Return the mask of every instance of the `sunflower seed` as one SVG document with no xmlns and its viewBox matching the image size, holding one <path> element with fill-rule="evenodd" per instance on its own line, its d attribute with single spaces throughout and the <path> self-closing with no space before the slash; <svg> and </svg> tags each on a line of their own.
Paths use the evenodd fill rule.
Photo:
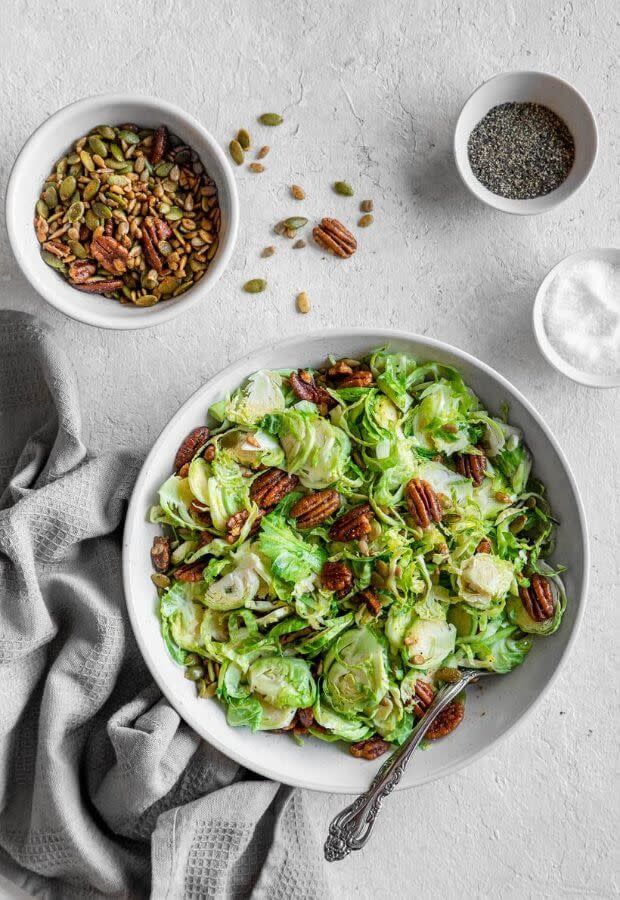
<svg viewBox="0 0 620 900">
<path fill-rule="evenodd" d="M 374 221 L 374 216 L 371 214 L 366 214 L 361 216 L 358 222 L 358 227 L 367 227 L 371 225 Z"/>
<path fill-rule="evenodd" d="M 266 258 L 271 257 L 276 251 L 276 250 L 275 246 L 271 245 L 264 248 L 261 254 L 261 257 Z"/>
<path fill-rule="evenodd" d="M 310 300 L 306 292 L 302 292 L 297 295 L 296 302 L 296 306 L 299 313 L 305 314 L 309 312 L 311 307 Z"/>
<path fill-rule="evenodd" d="M 257 173 L 261 173 L 265 171 L 265 166 L 258 162 L 253 162 L 248 165 L 248 167 L 252 172 Z"/>
<path fill-rule="evenodd" d="M 262 159 L 266 157 L 270 151 L 270 147 L 266 145 L 262 147 L 261 147 L 257 154 L 257 159 Z"/>
<path fill-rule="evenodd" d="M 305 191 L 298 185 L 291 185 L 291 193 L 294 199 L 299 200 L 304 200 L 306 197 Z"/>
<path fill-rule="evenodd" d="M 307 245 L 306 241 L 302 239 L 300 239 L 293 244 L 293 249 L 300 249 L 306 247 Z"/>
</svg>

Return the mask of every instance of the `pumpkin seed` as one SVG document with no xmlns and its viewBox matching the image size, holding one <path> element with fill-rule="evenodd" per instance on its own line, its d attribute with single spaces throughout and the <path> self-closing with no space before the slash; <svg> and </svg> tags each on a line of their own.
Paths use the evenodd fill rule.
<svg viewBox="0 0 620 900">
<path fill-rule="evenodd" d="M 183 216 L 183 211 L 179 207 L 173 206 L 169 210 L 165 215 L 168 221 L 176 221 L 180 220 Z"/>
<path fill-rule="evenodd" d="M 262 125 L 269 126 L 273 127 L 282 124 L 284 120 L 282 116 L 276 113 L 264 113 L 259 117 L 259 121 Z"/>
<path fill-rule="evenodd" d="M 79 153 L 72 153 L 67 157 L 67 161 L 69 165 L 75 165 L 79 163 L 80 162 L 80 158 L 78 154 Z"/>
<path fill-rule="evenodd" d="M 112 185 L 124 187 L 130 185 L 130 181 L 125 175 L 119 174 L 113 174 L 108 177 L 108 184 Z"/>
<path fill-rule="evenodd" d="M 235 163 L 239 166 L 243 164 L 244 160 L 244 155 L 243 150 L 240 143 L 236 140 L 232 140 L 229 145 L 229 151 L 232 158 Z"/>
<path fill-rule="evenodd" d="M 374 221 L 374 215 L 367 213 L 360 217 L 358 224 L 359 227 L 367 227 L 371 225 Z"/>
<path fill-rule="evenodd" d="M 113 159 L 108 159 L 104 162 L 106 167 L 112 169 L 118 173 L 123 173 L 131 170 L 131 164 L 126 161 L 121 161 Z"/>
<path fill-rule="evenodd" d="M 249 149 L 251 145 L 251 140 L 249 132 L 245 129 L 239 129 L 237 136 L 237 141 L 240 145 L 244 151 Z"/>
<path fill-rule="evenodd" d="M 141 139 L 139 135 L 133 132 L 119 129 L 117 133 L 120 138 L 128 144 L 132 145 L 139 143 Z"/>
<path fill-rule="evenodd" d="M 63 262 L 57 257 L 53 254 L 48 251 L 43 250 L 41 254 L 44 261 L 51 267 L 61 272 L 65 272 L 65 266 Z"/>
<path fill-rule="evenodd" d="M 94 172 L 95 166 L 91 156 L 87 151 L 83 150 L 80 153 L 80 158 L 83 166 L 85 170 L 89 172 Z"/>
<path fill-rule="evenodd" d="M 62 200 L 68 200 L 72 196 L 76 189 L 77 182 L 75 177 L 69 174 L 61 183 L 59 189 L 59 195 Z"/>
<path fill-rule="evenodd" d="M 171 169 L 169 175 L 169 179 L 173 182 L 178 182 L 180 178 L 180 169 L 178 165 L 174 165 Z"/>
<path fill-rule="evenodd" d="M 92 210 L 99 219 L 107 220 L 111 218 L 112 214 L 110 207 L 103 203 L 98 201 L 92 204 Z"/>
<path fill-rule="evenodd" d="M 61 176 L 65 174 L 67 170 L 68 166 L 68 162 L 65 157 L 57 162 L 56 167 L 56 173 Z"/>
<path fill-rule="evenodd" d="M 346 196 L 354 196 L 354 191 L 351 185 L 344 181 L 336 181 L 333 186 L 335 192 L 341 195 Z"/>
<path fill-rule="evenodd" d="M 49 209 L 47 205 L 43 199 L 38 199 L 36 206 L 36 210 L 39 216 L 41 216 L 45 219 L 47 219 L 49 215 Z"/>
<path fill-rule="evenodd" d="M 243 286 L 243 290 L 248 293 L 252 293 L 253 294 L 262 292 L 266 289 L 267 285 L 266 280 L 257 278 L 247 281 Z"/>
<path fill-rule="evenodd" d="M 170 580 L 167 576 L 163 574 L 154 573 L 150 576 L 153 583 L 157 588 L 164 589 L 168 588 L 170 585 Z"/>
<path fill-rule="evenodd" d="M 91 135 L 88 139 L 89 146 L 93 153 L 98 155 L 104 159 L 108 156 L 108 147 L 100 137 L 96 135 Z"/>
<path fill-rule="evenodd" d="M 140 156 L 136 158 L 134 165 L 134 171 L 140 175 L 145 169 L 147 164 L 146 157 Z"/>
<path fill-rule="evenodd" d="M 153 294 L 147 294 L 136 297 L 134 304 L 139 307 L 149 307 L 154 305 L 158 302 L 159 298 Z"/>
<path fill-rule="evenodd" d="M 82 196 L 85 201 L 89 201 L 95 197 L 99 190 L 100 186 L 100 182 L 98 178 L 93 178 L 88 182 L 83 190 Z"/>
<path fill-rule="evenodd" d="M 294 216 L 284 219 L 283 224 L 285 229 L 296 230 L 307 225 L 308 219 L 304 217 Z"/>
<path fill-rule="evenodd" d="M 110 146 L 110 152 L 114 159 L 118 161 L 125 162 L 125 157 L 122 150 L 118 144 L 112 143 Z"/>
<path fill-rule="evenodd" d="M 175 193 L 178 188 L 178 184 L 174 181 L 169 178 L 163 181 L 162 185 L 164 189 L 167 193 Z"/>
<path fill-rule="evenodd" d="M 99 227 L 100 223 L 99 219 L 91 209 L 86 211 L 84 219 L 87 227 L 92 231 Z"/>
<path fill-rule="evenodd" d="M 58 204 L 58 195 L 56 189 L 52 184 L 45 189 L 43 196 L 43 198 L 49 209 L 54 209 Z"/>
<path fill-rule="evenodd" d="M 169 162 L 160 162 L 154 169 L 156 175 L 163 178 L 167 177 L 171 170 L 173 166 L 173 164 Z"/>
<path fill-rule="evenodd" d="M 162 240 L 158 242 L 158 248 L 160 252 L 163 256 L 168 256 L 172 251 L 172 247 L 169 242 L 165 241 L 166 240 Z"/>
<path fill-rule="evenodd" d="M 73 254 L 80 259 L 85 259 L 88 254 L 86 249 L 81 242 L 77 241 L 71 241 L 69 244 L 72 254 Z"/>
<path fill-rule="evenodd" d="M 177 288 L 179 284 L 178 280 L 171 276 L 165 276 L 162 280 L 159 285 L 159 292 L 164 295 L 168 295 L 173 293 Z"/>
<path fill-rule="evenodd" d="M 145 166 L 140 173 L 139 178 L 140 182 L 144 184 L 148 182 L 150 177 L 149 169 Z"/>
<path fill-rule="evenodd" d="M 111 126 L 107 125 L 101 125 L 96 127 L 95 132 L 101 135 L 104 139 L 109 140 L 113 140 L 115 137 L 115 130 Z"/>
<path fill-rule="evenodd" d="M 80 220 L 84 214 L 85 206 L 84 208 L 84 203 L 78 200 L 72 203 L 67 212 L 67 218 L 70 222 L 74 223 Z"/>
</svg>

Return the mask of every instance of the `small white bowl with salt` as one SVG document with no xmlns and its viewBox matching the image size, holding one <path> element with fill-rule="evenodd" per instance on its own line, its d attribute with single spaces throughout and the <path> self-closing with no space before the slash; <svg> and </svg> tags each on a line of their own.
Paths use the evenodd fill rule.
<svg viewBox="0 0 620 900">
<path fill-rule="evenodd" d="M 577 382 L 592 387 L 620 387 L 620 248 L 601 248 L 581 251 L 565 258 L 550 271 L 541 284 L 536 297 L 533 313 L 534 332 L 541 352 L 557 370 Z"/>
</svg>

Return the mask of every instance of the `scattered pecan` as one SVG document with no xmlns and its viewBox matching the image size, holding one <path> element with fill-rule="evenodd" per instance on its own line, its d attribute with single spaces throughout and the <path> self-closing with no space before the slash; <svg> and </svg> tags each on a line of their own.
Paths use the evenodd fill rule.
<svg viewBox="0 0 620 900">
<path fill-rule="evenodd" d="M 128 251 L 123 245 L 113 238 L 97 231 L 93 235 L 90 247 L 90 253 L 100 264 L 105 270 L 115 275 L 123 274 L 127 270 Z"/>
<path fill-rule="evenodd" d="M 341 377 L 338 382 L 338 388 L 362 388 L 369 387 L 373 382 L 373 376 L 370 370 L 360 368 L 351 374 Z"/>
<path fill-rule="evenodd" d="M 212 462 L 216 454 L 216 450 L 214 445 L 210 443 L 205 449 L 203 453 L 203 458 L 208 462 Z"/>
<path fill-rule="evenodd" d="M 74 284 L 80 284 L 84 282 L 96 273 L 97 269 L 96 265 L 85 260 L 76 260 L 69 266 L 69 277 Z"/>
<path fill-rule="evenodd" d="M 310 706 L 309 708 L 299 709 L 297 711 L 297 718 L 301 726 L 307 729 L 313 725 L 314 721 L 313 709 Z"/>
<path fill-rule="evenodd" d="M 89 293 L 109 293 L 119 290 L 123 285 L 123 281 L 120 279 L 109 279 L 107 280 L 102 280 L 75 284 L 74 287 L 78 290 Z"/>
<path fill-rule="evenodd" d="M 291 373 L 289 380 L 292 390 L 299 399 L 316 403 L 323 413 L 337 405 L 334 399 L 325 388 L 317 384 L 312 374 L 306 370 L 301 369 L 296 373 Z"/>
<path fill-rule="evenodd" d="M 338 493 L 334 490 L 330 489 L 309 494 L 301 498 L 291 507 L 289 515 L 296 520 L 296 526 L 300 529 L 310 529 L 320 524 L 329 518 L 339 509 L 341 501 Z"/>
<path fill-rule="evenodd" d="M 483 452 L 479 454 L 455 454 L 456 471 L 464 477 L 471 478 L 476 486 L 480 486 L 483 481 L 487 463 L 487 459 Z"/>
<path fill-rule="evenodd" d="M 476 548 L 475 552 L 478 554 L 484 553 L 485 554 L 491 554 L 493 549 L 491 542 L 488 538 L 483 538 L 479 543 Z"/>
<path fill-rule="evenodd" d="M 362 538 L 372 530 L 371 521 L 374 515 L 370 504 L 364 504 L 350 510 L 341 516 L 334 522 L 329 531 L 329 538 L 333 541 L 346 542 Z"/>
<path fill-rule="evenodd" d="M 442 512 L 435 493 L 433 489 L 427 481 L 417 478 L 413 478 L 407 483 L 405 491 L 406 503 L 410 512 L 421 528 L 426 528 L 433 522 L 440 522 L 442 518 Z"/>
<path fill-rule="evenodd" d="M 114 225 L 114 221 L 111 219 L 104 221 L 103 230 L 104 235 L 109 236 L 113 235 Z"/>
<path fill-rule="evenodd" d="M 429 740 L 435 740 L 444 737 L 456 729 L 463 719 L 464 715 L 464 704 L 456 699 L 446 707 L 437 717 L 426 733 L 425 738 Z"/>
<path fill-rule="evenodd" d="M 70 254 L 70 250 L 69 247 L 57 239 L 56 239 L 45 242 L 42 248 L 55 256 L 62 259 Z"/>
<path fill-rule="evenodd" d="M 163 124 L 156 129 L 153 135 L 150 161 L 153 166 L 157 165 L 161 160 L 167 148 L 168 142 L 168 129 Z"/>
<path fill-rule="evenodd" d="M 164 266 L 164 261 L 158 250 L 158 245 L 160 241 L 166 240 L 172 236 L 172 230 L 166 221 L 156 216 L 146 216 L 142 225 L 142 242 L 145 256 L 149 265 L 158 272 L 161 272 Z"/>
<path fill-rule="evenodd" d="M 170 539 L 162 536 L 156 536 L 153 540 L 152 548 L 150 552 L 152 564 L 155 571 L 159 573 L 164 573 L 169 569 L 171 554 Z"/>
<path fill-rule="evenodd" d="M 192 500 L 190 504 L 190 511 L 193 517 L 200 523 L 208 526 L 212 525 L 212 520 L 210 512 L 201 504 L 197 500 Z"/>
<path fill-rule="evenodd" d="M 332 218 L 322 218 L 320 225 L 313 228 L 313 238 L 318 245 L 335 255 L 341 258 L 348 258 L 357 250 L 357 243 L 355 238 L 348 229 L 337 220 Z"/>
<path fill-rule="evenodd" d="M 329 382 L 336 388 L 359 387 L 369 387 L 373 382 L 373 376 L 371 371 L 367 367 L 356 364 L 346 360 L 340 360 L 327 370 L 326 376 Z"/>
<path fill-rule="evenodd" d="M 202 531 L 198 540 L 200 546 L 202 547 L 207 545 L 211 543 L 214 539 L 213 535 L 207 531 Z"/>
<path fill-rule="evenodd" d="M 357 603 L 362 604 L 363 602 L 373 616 L 377 616 L 380 614 L 382 607 L 381 603 L 375 591 L 368 587 L 367 588 L 355 594 L 352 600 Z"/>
<path fill-rule="evenodd" d="M 177 475 L 182 478 L 186 478 L 188 476 L 190 463 L 184 463 L 186 464 L 182 465 L 180 469 L 178 470 Z"/>
<path fill-rule="evenodd" d="M 206 426 L 199 426 L 191 431 L 182 442 L 177 451 L 174 462 L 174 468 L 178 475 L 180 469 L 186 464 L 190 463 L 202 445 L 208 440 L 210 432 Z"/>
<path fill-rule="evenodd" d="M 258 475 L 253 482 L 250 488 L 250 497 L 261 509 L 268 510 L 274 507 L 288 494 L 295 489 L 299 482 L 298 477 L 278 468 L 270 468 Z"/>
<path fill-rule="evenodd" d="M 41 216 L 37 216 L 34 221 L 36 235 L 40 243 L 43 243 L 49 233 L 49 227 L 46 220 Z"/>
<path fill-rule="evenodd" d="M 411 700 L 409 707 L 417 718 L 422 717 L 433 701 L 435 691 L 432 686 L 421 679 L 417 679 L 415 684 L 414 695 Z"/>
<path fill-rule="evenodd" d="M 350 745 L 349 750 L 352 755 L 358 758 L 363 758 L 369 760 L 373 760 L 385 754 L 390 748 L 390 744 L 379 736 L 376 735 L 368 739 Z"/>
<path fill-rule="evenodd" d="M 530 583 L 530 588 L 522 587 L 519 588 L 519 594 L 523 605 L 528 615 L 534 620 L 540 622 L 544 621 L 552 617 L 554 613 L 555 606 L 553 593 L 548 579 L 538 574 L 534 574 L 529 577 Z"/>
<path fill-rule="evenodd" d="M 244 509 L 229 517 L 226 523 L 226 529 L 227 533 L 226 540 L 230 543 L 234 543 L 239 537 L 243 527 L 249 516 L 248 510 Z"/>
<path fill-rule="evenodd" d="M 351 590 L 353 583 L 353 574 L 349 566 L 345 563 L 341 561 L 326 561 L 322 568 L 320 577 L 321 585 L 325 590 L 332 591 L 340 598 L 346 596 Z"/>
<path fill-rule="evenodd" d="M 181 582 L 199 582 L 202 578 L 203 571 L 206 565 L 206 561 L 199 561 L 199 562 L 179 566 L 173 573 L 174 577 Z"/>
</svg>

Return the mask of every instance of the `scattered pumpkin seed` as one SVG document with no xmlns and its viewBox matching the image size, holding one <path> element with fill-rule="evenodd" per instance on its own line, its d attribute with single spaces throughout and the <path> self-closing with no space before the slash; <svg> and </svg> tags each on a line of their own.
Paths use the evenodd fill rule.
<svg viewBox="0 0 620 900">
<path fill-rule="evenodd" d="M 119 129 L 117 133 L 120 138 L 126 143 L 131 145 L 139 143 L 141 139 L 139 135 L 132 131 L 124 130 Z"/>
<path fill-rule="evenodd" d="M 72 203 L 67 212 L 67 217 L 68 221 L 74 223 L 80 220 L 84 214 L 85 208 L 83 202 L 78 200 Z"/>
<path fill-rule="evenodd" d="M 113 174 L 108 177 L 108 183 L 111 185 L 124 187 L 129 185 L 130 181 L 126 175 Z"/>
<path fill-rule="evenodd" d="M 163 178 L 167 177 L 171 170 L 173 164 L 169 162 L 160 162 L 154 169 L 156 175 Z"/>
<path fill-rule="evenodd" d="M 65 272 L 65 265 L 58 257 L 46 250 L 43 250 L 41 254 L 44 261 L 51 267 L 61 272 Z"/>
<path fill-rule="evenodd" d="M 100 188 L 100 182 L 98 178 L 92 178 L 87 184 L 84 189 L 82 194 L 84 201 L 89 201 L 93 199 L 96 195 Z"/>
<path fill-rule="evenodd" d="M 307 314 L 310 310 L 311 307 L 310 300 L 306 292 L 301 292 L 297 295 L 296 302 L 296 306 L 299 313 L 303 314 Z"/>
<path fill-rule="evenodd" d="M 174 251 L 170 243 L 164 240 L 158 241 L 158 247 L 159 251 L 163 256 L 167 256 Z"/>
<path fill-rule="evenodd" d="M 244 155 L 243 150 L 240 143 L 236 140 L 232 140 L 229 145 L 229 151 L 232 158 L 235 163 L 239 166 L 243 164 L 244 160 Z"/>
<path fill-rule="evenodd" d="M 374 208 L 373 200 L 369 199 L 367 200 L 363 200 L 360 204 L 360 211 L 367 213 L 372 212 Z"/>
<path fill-rule="evenodd" d="M 266 145 L 262 147 L 261 147 L 259 151 L 257 153 L 257 159 L 262 159 L 266 157 L 270 151 L 270 147 Z"/>
<path fill-rule="evenodd" d="M 271 245 L 264 248 L 261 254 L 262 257 L 265 258 L 271 257 L 276 251 L 276 250 L 275 246 Z"/>
<path fill-rule="evenodd" d="M 99 163 L 100 167 L 102 162 L 104 167 L 112 169 L 119 173 L 122 173 L 131 170 L 131 164 L 124 160 L 122 161 L 110 158 L 103 160 Z M 94 156 L 94 160 L 97 161 L 95 157 Z"/>
<path fill-rule="evenodd" d="M 80 259 L 85 259 L 88 254 L 86 249 L 82 243 L 76 240 L 72 240 L 74 241 L 70 241 L 69 246 L 73 255 Z"/>
<path fill-rule="evenodd" d="M 79 155 L 81 160 L 82 164 L 86 171 L 91 172 L 95 171 L 95 166 L 91 155 L 85 150 L 81 150 Z"/>
<path fill-rule="evenodd" d="M 149 307 L 155 305 L 159 300 L 159 298 L 153 294 L 145 294 L 137 297 L 134 301 L 134 305 L 141 307 Z"/>
<path fill-rule="evenodd" d="M 354 191 L 351 185 L 344 181 L 336 181 L 333 186 L 335 192 L 343 196 L 354 196 Z"/>
<path fill-rule="evenodd" d="M 172 206 L 169 210 L 165 215 L 168 221 L 176 221 L 180 220 L 183 216 L 183 210 L 176 206 Z"/>
<path fill-rule="evenodd" d="M 253 294 L 262 292 L 266 289 L 267 285 L 266 279 L 255 278 L 248 281 L 243 285 L 243 289 L 245 292 Z"/>
<path fill-rule="evenodd" d="M 248 167 L 252 172 L 257 173 L 261 173 L 265 171 L 265 166 L 258 162 L 253 162 L 248 165 Z"/>
<path fill-rule="evenodd" d="M 308 219 L 304 217 L 298 216 L 293 216 L 283 220 L 283 224 L 286 229 L 291 229 L 296 230 L 307 225 Z"/>
<path fill-rule="evenodd" d="M 111 143 L 110 146 L 110 152 L 114 159 L 122 162 L 126 162 L 125 157 L 121 148 L 117 143 Z"/>
<path fill-rule="evenodd" d="M 88 139 L 89 146 L 93 153 L 105 159 L 108 155 L 108 147 L 100 137 L 96 135 L 91 135 Z"/>
<path fill-rule="evenodd" d="M 163 295 L 169 295 L 173 293 L 178 287 L 179 283 L 177 279 L 171 276 L 167 276 L 162 279 L 159 285 L 159 292 Z"/>
<path fill-rule="evenodd" d="M 92 210 L 97 217 L 105 221 L 111 218 L 112 214 L 110 207 L 103 203 L 99 201 L 92 203 Z"/>
<path fill-rule="evenodd" d="M 80 159 L 78 153 L 72 153 L 67 157 L 67 161 L 71 166 L 79 163 Z"/>
<path fill-rule="evenodd" d="M 57 162 L 56 167 L 56 174 L 61 176 L 65 174 L 67 170 L 68 166 L 67 158 L 65 157 Z"/>
<path fill-rule="evenodd" d="M 239 129 L 237 136 L 237 141 L 245 152 L 247 150 L 251 147 L 251 140 L 249 132 L 245 129 Z"/>
<path fill-rule="evenodd" d="M 272 127 L 277 126 L 283 123 L 283 117 L 276 113 L 263 113 L 259 118 L 259 122 L 263 125 Z"/>
<path fill-rule="evenodd" d="M 165 589 L 169 587 L 171 582 L 167 576 L 163 574 L 153 573 L 151 576 L 151 580 L 155 586 L 161 589 Z"/>
<path fill-rule="evenodd" d="M 115 130 L 111 126 L 107 125 L 101 125 L 96 127 L 95 131 L 99 133 L 101 137 L 107 140 L 113 140 L 116 135 Z"/>
<path fill-rule="evenodd" d="M 100 224 L 99 218 L 96 215 L 92 209 L 86 210 L 85 217 L 84 216 L 86 226 L 93 232 Z"/>
<path fill-rule="evenodd" d="M 291 185 L 291 193 L 294 199 L 302 201 L 306 198 L 306 194 L 304 190 L 298 185 Z"/>
<path fill-rule="evenodd" d="M 68 200 L 72 196 L 76 189 L 77 182 L 75 177 L 69 174 L 61 183 L 59 189 L 59 195 L 62 200 Z"/>
<path fill-rule="evenodd" d="M 50 213 L 49 209 L 47 205 L 44 200 L 40 199 L 37 201 L 36 208 L 37 214 L 45 219 L 47 219 Z"/>
<path fill-rule="evenodd" d="M 43 194 L 43 198 L 49 209 L 53 209 L 57 206 L 58 202 L 58 194 L 55 187 L 53 185 L 49 185 L 45 190 Z"/>
<path fill-rule="evenodd" d="M 358 225 L 360 227 L 367 227 L 371 225 L 374 221 L 374 216 L 371 214 L 365 214 L 359 218 Z"/>
</svg>

